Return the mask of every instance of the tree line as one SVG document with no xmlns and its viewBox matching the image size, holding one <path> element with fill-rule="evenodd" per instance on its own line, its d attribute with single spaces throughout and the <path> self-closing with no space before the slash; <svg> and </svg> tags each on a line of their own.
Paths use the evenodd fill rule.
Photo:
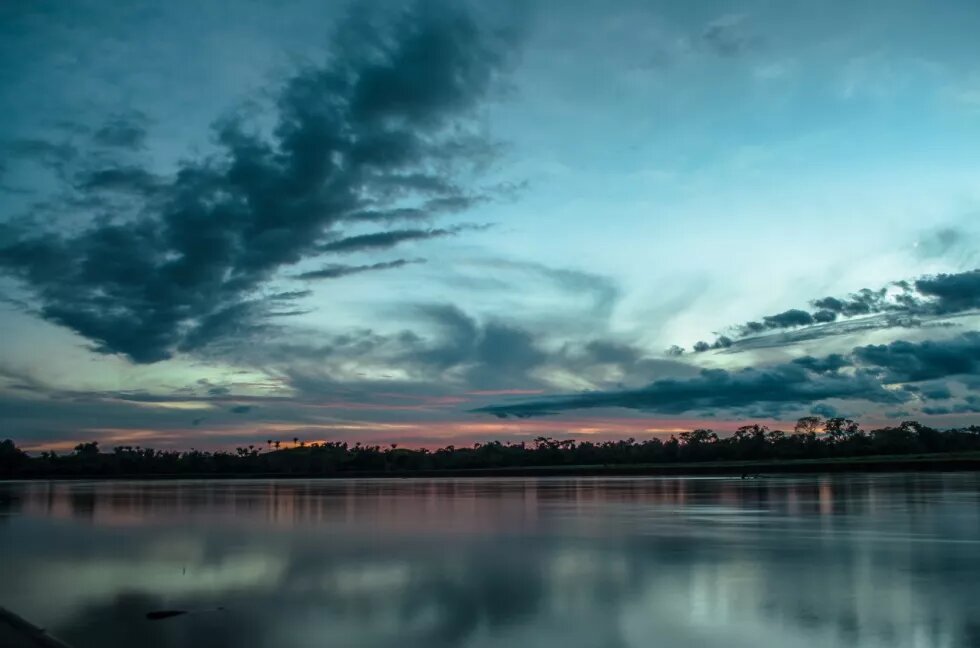
<svg viewBox="0 0 980 648">
<path fill-rule="evenodd" d="M 10 440 L 0 442 L 0 477 L 112 476 L 117 475 L 328 475 L 370 473 L 402 473 L 479 469 L 566 466 L 606 466 L 688 462 L 816 459 L 946 452 L 980 451 L 980 426 L 941 430 L 913 421 L 865 432 L 856 421 L 844 418 L 803 417 L 790 432 L 755 424 L 743 426 L 724 438 L 708 428 L 686 431 L 665 440 L 658 438 L 594 442 L 539 437 L 530 442 L 521 441 L 477 443 L 467 447 L 448 446 L 434 450 L 401 448 L 396 444 L 384 446 L 342 442 L 305 443 L 294 437 L 292 443 L 268 440 L 265 448 L 251 445 L 228 452 L 154 450 L 138 446 L 118 446 L 104 453 L 96 441 L 78 444 L 70 454 L 45 451 L 34 457 L 25 453 Z"/>
</svg>

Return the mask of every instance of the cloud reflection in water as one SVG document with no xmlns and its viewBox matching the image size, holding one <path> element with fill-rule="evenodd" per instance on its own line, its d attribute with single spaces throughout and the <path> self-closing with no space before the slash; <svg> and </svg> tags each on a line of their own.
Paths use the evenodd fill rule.
<svg viewBox="0 0 980 648">
<path fill-rule="evenodd" d="M 965 475 L 805 477 L 751 481 L 724 479 L 582 479 L 47 483 L 0 485 L 0 552 L 5 562 L 0 601 L 80 647 L 139 645 L 146 648 L 192 645 L 256 647 L 511 646 L 774 646 L 968 647 L 980 640 L 980 587 L 980 476 Z M 219 606 L 227 609 L 150 623 L 144 613 L 159 608 L 202 610 Z"/>
</svg>

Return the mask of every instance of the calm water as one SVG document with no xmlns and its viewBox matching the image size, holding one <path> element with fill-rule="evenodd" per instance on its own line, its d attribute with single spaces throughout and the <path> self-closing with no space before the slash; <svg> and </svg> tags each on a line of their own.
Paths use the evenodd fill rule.
<svg viewBox="0 0 980 648">
<path fill-rule="evenodd" d="M 46 627 L 78 648 L 184 646 L 248 648 L 335 647 L 720 647 L 729 648 L 851 646 L 915 648 L 980 646 L 980 475 L 952 474 L 738 479 L 535 479 L 170 482 L 0 483 L 0 604 Z M 193 609 L 198 614 L 149 622 L 144 613 L 162 608 Z"/>
</svg>

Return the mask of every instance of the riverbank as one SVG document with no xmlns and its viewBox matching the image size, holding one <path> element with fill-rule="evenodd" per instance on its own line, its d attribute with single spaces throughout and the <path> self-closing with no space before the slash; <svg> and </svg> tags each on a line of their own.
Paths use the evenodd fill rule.
<svg viewBox="0 0 980 648">
<path fill-rule="evenodd" d="M 980 452 L 911 454 L 787 460 L 715 461 L 675 463 L 533 466 L 397 471 L 292 472 L 147 474 L 122 474 L 24 475 L 20 480 L 41 479 L 64 480 L 97 479 L 109 480 L 172 479 L 229 479 L 388 478 L 542 477 L 617 476 L 724 476 L 831 473 L 980 471 Z"/>
</svg>

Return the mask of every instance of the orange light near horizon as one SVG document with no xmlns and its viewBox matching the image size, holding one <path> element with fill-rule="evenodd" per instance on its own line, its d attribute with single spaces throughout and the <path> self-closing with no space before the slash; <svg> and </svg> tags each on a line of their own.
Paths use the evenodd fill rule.
<svg viewBox="0 0 980 648">
<path fill-rule="evenodd" d="M 599 440 L 663 437 L 702 427 L 714 428 L 719 433 L 729 432 L 741 425 L 742 421 L 713 421 L 701 419 L 674 419 L 662 420 L 636 417 L 594 417 L 579 418 L 543 417 L 532 419 L 500 419 L 387 422 L 358 421 L 276 422 L 255 422 L 231 421 L 225 424 L 155 430 L 146 428 L 93 427 L 78 430 L 79 438 L 33 443 L 22 447 L 29 452 L 73 450 L 78 443 L 97 441 L 106 449 L 116 445 L 141 445 L 183 450 L 194 448 L 216 450 L 250 444 L 265 449 L 268 439 L 290 442 L 296 437 L 307 443 L 337 441 L 385 446 L 394 443 L 406 448 L 434 448 L 491 441 L 526 441 L 541 436 L 556 438 L 590 437 Z M 760 421 L 779 426 L 779 422 Z"/>
<path fill-rule="evenodd" d="M 501 389 L 499 390 L 475 390 L 464 392 L 468 395 L 477 396 L 496 396 L 519 395 L 537 395 L 545 393 L 545 391 L 541 389 Z"/>
</svg>

